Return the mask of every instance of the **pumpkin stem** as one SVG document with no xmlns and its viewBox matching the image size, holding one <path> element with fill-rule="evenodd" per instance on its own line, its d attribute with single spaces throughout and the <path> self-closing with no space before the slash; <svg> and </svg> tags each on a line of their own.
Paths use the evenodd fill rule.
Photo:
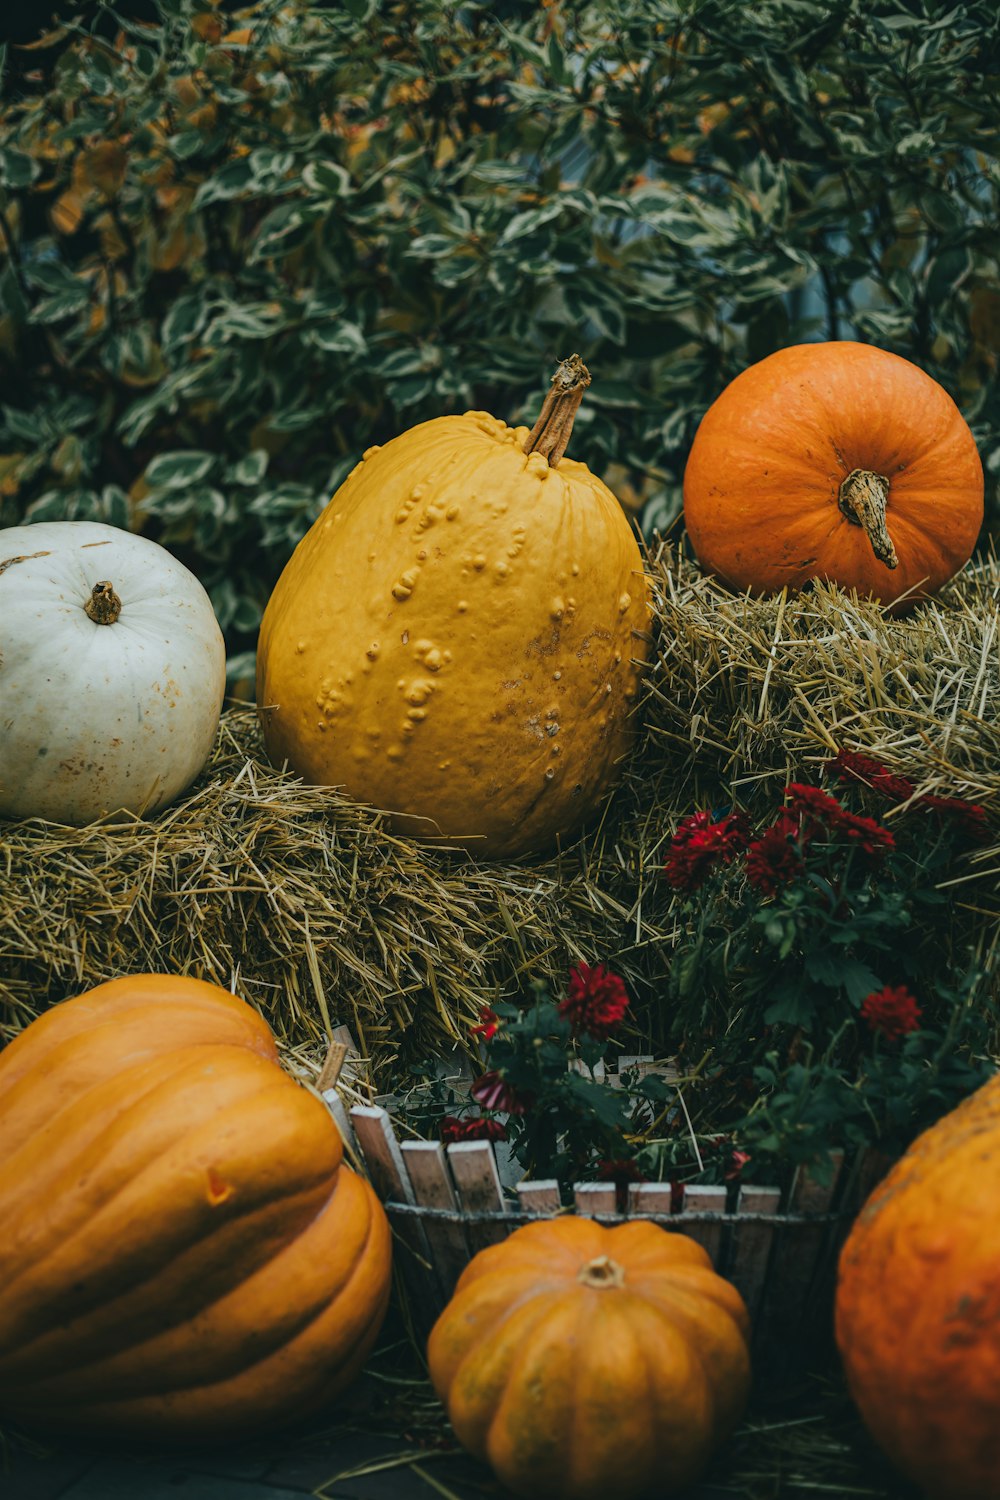
<svg viewBox="0 0 1000 1500">
<path fill-rule="evenodd" d="M 101 581 L 94 585 L 91 596 L 83 606 L 89 618 L 95 623 L 101 625 L 112 625 L 118 620 L 122 606 L 122 601 L 115 591 L 110 581 Z"/>
<path fill-rule="evenodd" d="M 529 435 L 524 450 L 527 454 L 537 451 L 547 458 L 550 467 L 555 468 L 564 454 L 572 432 L 573 424 L 585 390 L 591 382 L 591 376 L 579 355 L 573 354 L 558 365 L 536 422 Z"/>
<path fill-rule="evenodd" d="M 839 508 L 850 522 L 863 527 L 871 542 L 874 553 L 890 570 L 898 567 L 898 558 L 886 525 L 886 508 L 889 491 L 889 481 L 884 477 L 871 471 L 855 469 L 842 482 L 839 494 Z"/>
<path fill-rule="evenodd" d="M 621 1265 L 606 1255 L 602 1255 L 591 1260 L 580 1269 L 577 1278 L 580 1283 L 594 1289 L 621 1288 L 625 1283 L 625 1271 Z"/>
</svg>

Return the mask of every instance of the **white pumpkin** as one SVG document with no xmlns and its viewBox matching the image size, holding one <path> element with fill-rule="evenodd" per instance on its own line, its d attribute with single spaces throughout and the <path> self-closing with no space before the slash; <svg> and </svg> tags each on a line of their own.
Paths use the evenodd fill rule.
<svg viewBox="0 0 1000 1500">
<path fill-rule="evenodd" d="M 102 523 L 54 522 L 0 530 L 0 815 L 10 818 L 36 817 L 79 825 L 116 812 L 153 813 L 188 787 L 205 764 L 215 739 L 225 688 L 225 646 L 208 594 L 190 571 L 156 543 Z"/>
</svg>

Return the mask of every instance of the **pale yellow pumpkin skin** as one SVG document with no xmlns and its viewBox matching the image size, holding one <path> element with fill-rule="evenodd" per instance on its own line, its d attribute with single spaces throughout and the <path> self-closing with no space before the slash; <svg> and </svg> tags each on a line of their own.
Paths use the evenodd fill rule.
<svg viewBox="0 0 1000 1500">
<path fill-rule="evenodd" d="M 554 469 L 540 453 L 525 454 L 526 427 L 511 428 L 484 412 L 429 420 L 365 455 L 296 550 L 275 589 L 263 619 L 258 654 L 258 705 L 269 755 L 315 784 L 339 786 L 361 801 L 396 814 L 399 830 L 418 837 L 460 843 L 491 857 L 542 850 L 578 827 L 612 785 L 627 749 L 650 615 L 639 548 L 616 498 L 584 465 L 564 457 Z"/>
</svg>

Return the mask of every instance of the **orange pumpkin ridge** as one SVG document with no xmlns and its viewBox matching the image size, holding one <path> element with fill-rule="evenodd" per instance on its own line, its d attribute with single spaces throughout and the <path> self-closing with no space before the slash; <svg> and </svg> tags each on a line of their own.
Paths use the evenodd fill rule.
<svg viewBox="0 0 1000 1500">
<path fill-rule="evenodd" d="M 899 612 L 941 588 L 970 558 L 983 520 L 984 474 L 972 434 L 953 401 L 938 383 L 908 360 L 869 345 L 837 341 L 786 347 L 740 373 L 710 407 L 696 433 L 684 475 L 684 514 L 688 532 L 701 565 L 734 588 L 760 594 L 800 588 L 812 578 L 824 578 L 872 596 Z"/>
<path fill-rule="evenodd" d="M 113 982 L 48 1011 L 0 1054 L 0 1128 L 7 1150 L 0 1171 L 0 1411 L 30 1426 L 212 1441 L 296 1420 L 320 1406 L 353 1378 L 378 1334 L 390 1289 L 390 1235 L 384 1213 L 368 1185 L 343 1165 L 340 1135 L 323 1103 L 281 1070 L 270 1030 L 245 1002 L 198 980 L 139 975 Z"/>
<path fill-rule="evenodd" d="M 590 1220 L 568 1217 L 528 1224 L 472 1260 L 431 1333 L 428 1345 L 429 1373 L 461 1443 L 491 1465 L 503 1484 L 527 1500 L 595 1500 L 612 1492 L 626 1500 L 654 1491 L 666 1495 L 681 1492 L 705 1470 L 716 1445 L 728 1436 L 742 1412 L 749 1386 L 748 1317 L 736 1288 L 715 1274 L 706 1251 L 692 1240 L 640 1220 L 609 1230 Z"/>
<path fill-rule="evenodd" d="M 836 1301 L 836 1334 L 849 1389 L 872 1435 L 897 1465 L 934 1500 L 1000 1500 L 1000 1220 L 995 1209 L 1000 1180 L 1000 1074 L 918 1138 L 872 1194 L 855 1223 L 840 1255 Z"/>
</svg>

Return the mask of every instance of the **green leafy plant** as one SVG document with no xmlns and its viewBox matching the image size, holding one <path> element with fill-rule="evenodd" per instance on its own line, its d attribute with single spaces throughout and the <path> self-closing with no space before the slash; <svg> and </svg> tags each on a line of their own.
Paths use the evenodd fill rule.
<svg viewBox="0 0 1000 1500">
<path fill-rule="evenodd" d="M 631 1019 L 623 983 L 603 966 L 577 965 L 561 999 L 536 982 L 524 1004 L 504 1003 L 485 1009 L 478 1027 L 484 1072 L 463 1089 L 426 1078 L 406 1096 L 402 1110 L 410 1127 L 446 1140 L 504 1139 L 527 1176 L 555 1176 L 566 1193 L 577 1180 L 615 1181 L 621 1197 L 631 1180 L 785 1183 L 800 1163 L 823 1175 L 835 1151 L 872 1148 L 892 1156 L 994 1073 L 1000 1017 L 982 956 L 963 952 L 954 939 L 956 915 L 947 889 L 967 858 L 992 838 L 983 808 L 958 798 L 925 794 L 866 755 L 842 750 L 827 767 L 839 793 L 799 782 L 789 786 L 783 804 L 755 827 L 742 811 L 696 812 L 680 821 L 663 867 L 680 922 L 663 1010 L 674 1053 L 671 1074 L 628 1070 L 611 1086 L 609 1068 Z M 874 802 L 886 821 L 859 809 Z"/>
<path fill-rule="evenodd" d="M 605 1080 L 605 1069 L 618 1049 L 615 1034 L 626 1019 L 628 1000 L 622 980 L 603 966 L 582 963 L 571 969 L 565 995 L 556 1000 L 543 982 L 535 982 L 524 1005 L 501 1001 L 485 1009 L 473 1035 L 480 1037 L 486 1068 L 463 1095 L 429 1078 L 406 1098 L 404 1110 L 408 1125 L 439 1135 L 446 1142 L 475 1139 L 505 1140 L 527 1177 L 555 1177 L 567 1191 L 573 1182 L 596 1177 L 615 1182 L 621 1190 L 642 1175 L 633 1161 L 638 1143 L 655 1130 L 660 1117 L 673 1103 L 673 1091 L 661 1077 L 626 1070 L 613 1088 Z"/>
<path fill-rule="evenodd" d="M 576 347 L 595 374 L 575 449 L 649 525 L 667 526 L 679 513 L 684 458 L 701 414 L 740 368 L 790 341 L 850 337 L 873 341 L 916 360 L 958 399 L 993 477 L 1000 467 L 997 338 L 1000 315 L 995 16 L 991 0 L 959 0 L 944 17 L 932 0 L 763 0 L 573 0 L 313 6 L 305 0 L 257 0 L 234 14 L 199 0 L 158 0 L 155 23 L 137 23 L 105 3 L 8 57 L 0 107 L 0 523 L 86 516 L 143 530 L 176 551 L 209 587 L 232 651 L 251 649 L 264 600 L 294 545 L 364 449 L 431 415 L 478 406 L 517 420 L 537 409 L 552 361 Z"/>
<path fill-rule="evenodd" d="M 831 1147 L 874 1145 L 894 1153 L 993 1073 L 998 1017 L 982 956 L 961 950 L 954 938 L 956 916 L 949 886 L 969 854 L 991 837 L 984 810 L 959 798 L 917 794 L 913 785 L 866 756 L 841 750 L 828 769 L 843 782 L 839 797 L 821 787 L 792 783 L 772 820 L 754 830 L 742 813 L 695 813 L 680 823 L 667 856 L 664 875 L 676 893 L 681 930 L 671 970 L 671 1030 L 681 1056 L 698 1056 L 697 1081 L 687 1094 L 697 1116 L 716 1121 L 755 1161 L 813 1162 L 825 1158 Z M 884 822 L 850 806 L 867 798 L 892 811 Z"/>
</svg>

